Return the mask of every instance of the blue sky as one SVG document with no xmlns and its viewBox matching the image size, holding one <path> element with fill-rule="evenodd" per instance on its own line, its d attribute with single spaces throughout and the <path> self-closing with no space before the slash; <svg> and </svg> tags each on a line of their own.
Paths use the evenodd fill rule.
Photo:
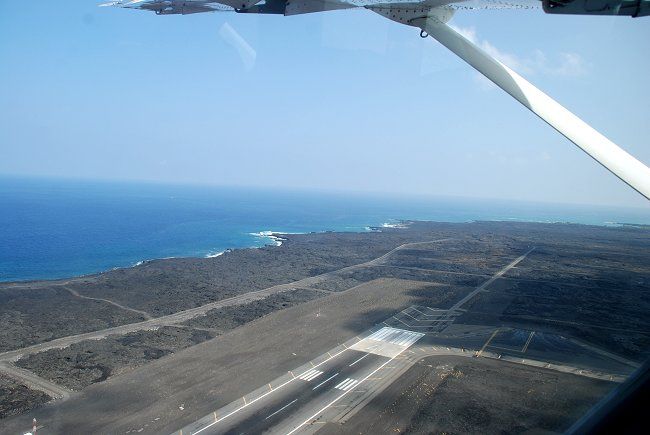
<svg viewBox="0 0 650 435">
<path fill-rule="evenodd" d="M 221 13 L 161 17 L 142 11 L 97 7 L 94 1 L 68 0 L 64 2 L 36 1 L 0 2 L 0 174 L 178 182 L 447 195 L 649 207 L 646 201 L 501 91 L 497 90 L 431 38 L 421 39 L 417 29 L 403 26 L 361 9 L 290 17 Z M 553 16 L 534 11 L 459 11 L 451 22 L 458 28 L 641 160 L 650 163 L 649 73 L 650 18 Z"/>
</svg>

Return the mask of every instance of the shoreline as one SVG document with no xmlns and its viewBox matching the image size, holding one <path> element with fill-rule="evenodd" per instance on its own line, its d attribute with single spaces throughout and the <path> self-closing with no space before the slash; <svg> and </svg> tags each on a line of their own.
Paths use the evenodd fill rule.
<svg viewBox="0 0 650 435">
<path fill-rule="evenodd" d="M 243 247 L 227 248 L 222 251 L 215 251 L 213 250 L 202 256 L 191 255 L 187 256 L 174 256 L 144 259 L 127 266 L 117 266 L 98 271 L 63 277 L 58 277 L 30 278 L 6 281 L 0 278 L 0 288 L 6 285 L 10 287 L 16 287 L 16 285 L 23 285 L 46 282 L 50 283 L 63 282 L 63 283 L 75 280 L 99 276 L 114 271 L 134 268 L 158 261 L 176 259 L 210 259 L 219 257 L 236 250 L 247 249 L 258 249 L 275 246 L 278 247 L 284 242 L 288 240 L 285 236 L 311 234 L 318 234 L 330 232 L 341 232 L 360 233 L 381 231 L 382 228 L 406 228 L 406 226 L 400 226 L 402 222 L 415 222 L 412 220 L 398 220 L 395 224 L 388 222 L 382 223 L 381 226 L 366 226 L 363 230 L 345 231 L 336 231 L 328 230 L 304 232 L 287 232 L 267 230 L 256 232 L 249 232 L 248 235 L 261 239 L 266 239 L 272 242 L 259 245 L 252 245 Z"/>
<path fill-rule="evenodd" d="M 601 224 L 590 224 L 565 221 L 532 220 L 513 217 L 509 218 L 488 220 L 476 219 L 461 222 L 434 221 L 414 219 L 393 219 L 374 226 L 366 226 L 360 229 L 350 231 L 330 230 L 303 232 L 287 232 L 268 230 L 246 233 L 249 235 L 261 239 L 266 239 L 271 242 L 260 245 L 253 245 L 226 249 L 222 251 L 210 251 L 202 256 L 193 255 L 183 256 L 184 255 L 144 259 L 127 266 L 116 266 L 103 270 L 62 277 L 53 277 L 31 278 L 12 280 L 4 280 L 0 277 L 0 288 L 5 286 L 12 287 L 45 282 L 53 284 L 59 282 L 63 283 L 100 276 L 110 272 L 134 268 L 158 261 L 178 259 L 210 259 L 220 257 L 235 250 L 258 249 L 269 247 L 280 247 L 288 238 L 282 236 L 329 233 L 357 233 L 380 232 L 384 230 L 394 230 L 405 229 L 414 222 L 427 222 L 443 224 L 469 224 L 482 222 L 505 223 L 521 223 L 558 225 L 575 225 L 611 228 L 627 228 L 650 229 L 650 225 L 642 224 L 611 222 L 605 222 Z"/>
</svg>

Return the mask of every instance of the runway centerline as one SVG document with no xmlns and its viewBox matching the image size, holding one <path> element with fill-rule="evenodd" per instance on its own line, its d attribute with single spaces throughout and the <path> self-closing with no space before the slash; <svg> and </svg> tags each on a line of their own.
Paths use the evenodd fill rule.
<svg viewBox="0 0 650 435">
<path fill-rule="evenodd" d="M 233 401 L 212 413 L 184 427 L 182 432 L 190 434 L 255 433 L 270 432 L 287 434 L 295 432 L 297 428 L 305 427 L 304 419 L 319 409 L 327 409 L 347 394 L 358 391 L 361 383 L 366 382 L 361 394 L 350 394 L 346 400 L 337 404 L 351 409 L 379 388 L 381 377 L 390 375 L 375 376 L 384 366 L 391 374 L 400 363 L 385 366 L 423 336 L 423 334 L 399 328 L 385 328 L 380 326 L 369 334 L 346 346 L 339 347 L 326 352 L 319 358 L 308 362 L 271 382 L 264 387 Z M 331 412 L 324 416 L 318 413 L 320 419 L 336 418 L 340 411 L 335 411 L 333 407 Z"/>
<path fill-rule="evenodd" d="M 277 414 L 290 406 L 298 400 L 299 399 L 294 399 L 294 400 L 284 406 L 273 413 L 266 417 L 267 420 Z"/>
<path fill-rule="evenodd" d="M 313 388 L 312 390 L 315 390 L 326 383 L 330 380 L 338 376 L 340 374 L 338 373 L 337 373 L 333 375 L 320 383 Z"/>
<path fill-rule="evenodd" d="M 351 367 L 355 365 L 357 363 L 365 358 L 370 355 L 368 352 L 367 354 L 358 359 L 349 365 L 349 367 Z"/>
</svg>

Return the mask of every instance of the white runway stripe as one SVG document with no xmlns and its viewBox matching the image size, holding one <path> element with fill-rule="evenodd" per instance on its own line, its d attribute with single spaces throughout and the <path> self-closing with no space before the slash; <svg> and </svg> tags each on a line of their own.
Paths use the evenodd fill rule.
<svg viewBox="0 0 650 435">
<path fill-rule="evenodd" d="M 406 330 L 389 327 L 383 327 L 366 338 L 376 341 L 381 341 L 386 342 L 400 346 L 408 347 L 421 338 L 424 334 Z"/>
<path fill-rule="evenodd" d="M 353 388 L 360 382 L 356 380 L 352 380 L 354 381 L 343 387 L 344 392 L 345 391 L 349 391 L 348 390 Z"/>
<path fill-rule="evenodd" d="M 310 381 L 316 378 L 321 375 L 322 375 L 323 372 L 318 371 L 318 372 L 312 374 L 305 378 L 306 381 Z"/>
<path fill-rule="evenodd" d="M 385 328 L 380 331 L 380 333 L 373 339 L 380 341 L 378 340 L 383 340 L 386 336 L 392 332 L 390 329 L 391 328 Z"/>
<path fill-rule="evenodd" d="M 406 337 L 406 341 L 404 344 L 405 346 L 409 346 L 418 338 L 414 335 L 416 334 L 408 334 Z"/>
<path fill-rule="evenodd" d="M 311 369 L 299 376 L 299 379 L 303 379 L 311 374 L 317 370 Z"/>
<path fill-rule="evenodd" d="M 324 372 L 321 371 L 312 369 L 306 372 L 299 376 L 299 379 L 309 381 L 319 376 Z"/>
<path fill-rule="evenodd" d="M 362 360 L 368 356 L 371 355 L 367 353 L 367 354 L 354 361 L 353 363 L 349 364 L 349 367 L 351 367 L 358 363 L 358 362 Z"/>
<path fill-rule="evenodd" d="M 338 376 L 339 373 L 337 373 L 333 375 L 320 383 L 313 388 L 312 390 L 314 390 L 318 389 L 318 388 L 326 383 L 332 379 Z"/>
<path fill-rule="evenodd" d="M 348 378 L 342 382 L 338 384 L 335 388 L 337 389 L 344 390 L 344 391 L 353 384 L 355 384 L 359 382 L 354 379 Z"/>
<path fill-rule="evenodd" d="M 373 335 L 375 335 L 375 339 L 379 339 L 390 332 L 391 328 L 382 328 Z"/>
<path fill-rule="evenodd" d="M 398 334 L 394 336 L 393 336 L 391 340 L 390 341 L 391 343 L 401 345 L 404 340 L 405 342 L 405 334 Z"/>
<path fill-rule="evenodd" d="M 353 381 L 352 379 L 348 378 L 347 377 L 344 381 L 339 384 L 336 388 L 342 389 L 347 385 Z"/>
<path fill-rule="evenodd" d="M 266 417 L 267 420 L 285 409 L 297 401 L 299 399 L 296 399 L 281 408 L 273 413 Z"/>
<path fill-rule="evenodd" d="M 418 339 L 414 337 L 409 337 L 403 345 L 407 347 L 408 347 L 412 344 Z"/>
</svg>

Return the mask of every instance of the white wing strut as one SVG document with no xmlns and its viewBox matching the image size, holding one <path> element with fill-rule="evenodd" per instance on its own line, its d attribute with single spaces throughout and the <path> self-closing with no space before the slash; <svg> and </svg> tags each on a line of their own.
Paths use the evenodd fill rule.
<svg viewBox="0 0 650 435">
<path fill-rule="evenodd" d="M 410 20 L 409 24 L 419 27 L 508 93 L 610 171 L 645 197 L 650 200 L 650 168 L 622 149 L 508 67 L 492 57 L 439 19 L 430 15 L 425 18 L 417 18 Z"/>
</svg>

